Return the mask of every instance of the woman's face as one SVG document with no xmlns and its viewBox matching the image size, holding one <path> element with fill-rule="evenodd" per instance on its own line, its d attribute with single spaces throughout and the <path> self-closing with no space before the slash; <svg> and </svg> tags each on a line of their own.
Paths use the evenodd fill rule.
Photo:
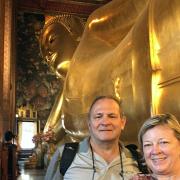
<svg viewBox="0 0 180 180">
<path fill-rule="evenodd" d="M 76 48 L 77 44 L 71 36 L 67 29 L 62 25 L 59 23 L 53 23 L 46 28 L 41 37 L 41 41 L 40 43 L 41 47 L 41 51 L 44 58 L 52 70 L 58 74 L 62 75 L 60 76 L 65 76 L 67 72 L 68 66 L 69 68 L 69 63 Z"/>
<path fill-rule="evenodd" d="M 151 129 L 147 130 L 147 131 L 143 136 L 142 141 L 143 139 L 143 149 L 145 160 L 148 166 L 152 171 L 155 175 L 163 175 L 170 176 L 175 175 L 179 173 L 180 167 L 180 141 L 176 138 L 173 130 L 166 125 L 158 125 Z"/>
</svg>

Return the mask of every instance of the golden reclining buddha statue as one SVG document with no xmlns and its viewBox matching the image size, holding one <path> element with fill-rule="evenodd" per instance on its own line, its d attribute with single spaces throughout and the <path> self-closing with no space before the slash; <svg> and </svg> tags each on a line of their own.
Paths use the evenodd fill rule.
<svg viewBox="0 0 180 180">
<path fill-rule="evenodd" d="M 51 23 L 51 26 L 45 26 L 41 38 L 41 48 L 42 54 L 58 75 L 64 78 L 64 85 L 63 92 L 59 92 L 45 127 L 44 132 L 51 126 L 59 142 L 79 140 L 88 135 L 87 118 L 88 109 L 93 99 L 99 95 L 112 95 L 117 97 L 122 103 L 123 108 L 128 121 L 123 136 L 124 142 L 136 142 L 138 130 L 143 121 L 152 114 L 163 113 L 169 112 L 180 118 L 180 58 L 180 0 L 128 0 L 114 0 L 93 12 L 88 19 L 82 37 L 81 35 L 82 31 L 77 33 L 76 31 L 63 24 L 63 19 L 58 22 Z M 47 48 L 47 44 L 53 44 L 54 51 L 59 52 L 59 56 Z M 79 45 L 76 41 L 81 38 Z M 74 23 L 75 27 L 80 28 Z M 72 20 L 75 17 L 71 16 Z"/>
</svg>

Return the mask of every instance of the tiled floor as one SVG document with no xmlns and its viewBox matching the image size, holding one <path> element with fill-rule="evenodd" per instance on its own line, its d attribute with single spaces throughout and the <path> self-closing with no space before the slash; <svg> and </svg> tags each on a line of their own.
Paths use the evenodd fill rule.
<svg viewBox="0 0 180 180">
<path fill-rule="evenodd" d="M 37 169 L 24 169 L 26 170 L 22 169 L 21 171 L 21 175 L 19 176 L 17 180 L 44 180 L 45 170 Z"/>
</svg>

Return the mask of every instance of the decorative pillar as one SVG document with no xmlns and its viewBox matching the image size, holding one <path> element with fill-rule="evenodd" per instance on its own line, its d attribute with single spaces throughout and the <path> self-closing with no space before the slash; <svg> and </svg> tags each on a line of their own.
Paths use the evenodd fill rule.
<svg viewBox="0 0 180 180">
<path fill-rule="evenodd" d="M 5 131 L 9 129 L 13 130 L 14 123 L 15 117 L 15 45 L 14 41 L 15 35 L 15 18 L 14 20 L 15 14 L 14 7 L 15 1 L 13 0 L 0 0 L 0 27 L 1 25 L 0 32 L 0 84 L 0 134 L 0 138 L 4 132 Z"/>
</svg>

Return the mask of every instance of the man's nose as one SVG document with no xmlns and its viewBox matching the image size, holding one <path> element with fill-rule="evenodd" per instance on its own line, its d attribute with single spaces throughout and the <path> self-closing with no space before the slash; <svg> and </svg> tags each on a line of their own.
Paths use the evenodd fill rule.
<svg viewBox="0 0 180 180">
<path fill-rule="evenodd" d="M 102 121 L 103 124 L 109 124 L 110 122 L 110 118 L 107 116 L 103 116 Z"/>
</svg>

